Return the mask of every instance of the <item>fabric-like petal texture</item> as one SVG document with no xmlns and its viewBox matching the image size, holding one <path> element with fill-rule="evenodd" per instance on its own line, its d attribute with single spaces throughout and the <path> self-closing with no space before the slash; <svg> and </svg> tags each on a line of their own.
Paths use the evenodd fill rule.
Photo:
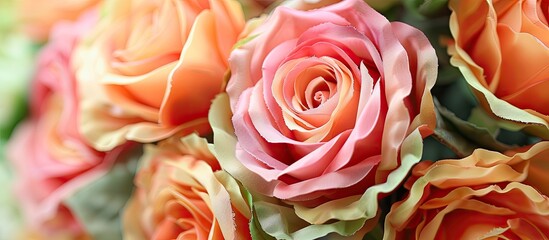
<svg viewBox="0 0 549 240">
<path fill-rule="evenodd" d="M 463 1 L 454 0 L 449 3 L 453 12 L 450 19 L 450 26 L 455 43 L 450 46 L 449 52 L 452 56 L 451 63 L 455 66 L 459 67 L 468 83 L 484 108 L 495 117 L 512 124 L 506 128 L 516 129 L 525 128 L 531 133 L 546 139 L 549 138 L 549 97 L 546 93 L 549 88 L 549 1 L 543 0 L 518 1 L 514 0 L 499 0 L 481 1 L 467 0 Z"/>
<path fill-rule="evenodd" d="M 417 148 L 421 148 L 421 137 L 430 134 L 435 124 L 432 98 L 430 92 L 437 75 L 437 57 L 427 39 L 420 31 L 402 23 L 391 23 L 362 1 L 352 0 L 309 11 L 299 11 L 282 7 L 278 8 L 260 25 L 255 28 L 232 53 L 229 59 L 231 74 L 227 87 L 229 103 L 222 103 L 227 97 L 220 97 L 210 115 L 210 121 L 214 122 L 214 142 L 217 154 L 223 168 L 249 188 L 262 195 L 285 201 L 284 207 L 294 208 L 300 219 L 308 223 L 325 224 L 331 219 L 364 221 L 376 217 L 378 189 L 361 198 L 370 187 L 381 184 L 385 193 L 400 183 L 408 170 L 397 171 L 400 176 L 389 177 L 395 170 L 419 160 L 414 157 L 403 159 L 403 155 L 415 155 Z M 373 206 L 373 212 L 350 214 L 344 211 L 351 210 L 350 201 Z M 225 122 L 225 104 L 229 106 L 232 113 L 232 125 Z M 412 152 L 403 151 L 403 142 L 410 141 Z M 320 209 L 332 208 L 329 212 Z"/>
<path fill-rule="evenodd" d="M 405 237 L 413 239 L 549 239 L 549 192 L 547 175 L 543 174 L 549 164 L 549 142 L 541 142 L 531 147 L 508 152 L 504 154 L 481 149 L 476 150 L 471 156 L 461 159 L 442 160 L 434 163 L 425 161 L 414 167 L 412 176 L 405 185 L 409 192 L 406 199 L 394 204 L 386 218 L 384 239 L 401 239 Z"/>
<path fill-rule="evenodd" d="M 206 140 L 193 134 L 180 139 L 173 138 L 163 141 L 158 146 L 146 145 L 145 154 L 142 159 L 142 164 L 135 181 L 137 188 L 124 213 L 124 232 L 127 239 L 223 239 L 251 239 L 248 224 L 251 215 L 250 208 L 242 195 L 240 187 L 236 181 L 221 169 L 214 156 L 209 152 Z"/>
<path fill-rule="evenodd" d="M 228 67 L 227 59 L 231 50 L 244 26 L 244 19 L 240 5 L 234 0 L 133 0 L 129 1 L 108 1 L 104 18 L 88 39 L 80 44 L 73 61 L 81 94 L 80 129 L 95 148 L 103 151 L 111 149 L 129 140 L 145 143 L 159 141 L 177 133 L 184 134 L 194 132 L 209 133 L 211 130 L 207 120 L 207 114 L 213 97 L 222 91 L 224 75 Z"/>
</svg>

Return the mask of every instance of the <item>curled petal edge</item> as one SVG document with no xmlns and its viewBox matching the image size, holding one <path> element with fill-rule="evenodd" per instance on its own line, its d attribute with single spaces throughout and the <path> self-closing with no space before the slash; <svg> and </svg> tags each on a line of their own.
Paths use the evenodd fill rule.
<svg viewBox="0 0 549 240">
<path fill-rule="evenodd" d="M 421 160 L 423 144 L 421 129 L 417 128 L 408 135 L 402 145 L 401 158 L 402 164 L 389 174 L 386 182 L 369 187 L 364 194 L 331 201 L 314 208 L 308 208 L 294 204 L 294 209 L 267 201 L 260 200 L 254 202 L 254 208 L 258 214 L 259 221 L 266 232 L 272 236 L 292 239 L 317 238 L 332 233 L 337 233 L 344 236 L 348 236 L 360 231 L 369 220 L 376 218 L 378 211 L 378 194 L 383 193 L 389 193 L 399 186 L 414 165 Z M 223 147 L 216 144 L 210 145 L 210 149 L 219 160 L 222 167 L 232 175 L 239 176 L 242 182 L 265 182 L 260 176 L 251 172 L 236 159 L 235 148 L 237 141 L 231 122 L 231 114 L 229 106 L 229 96 L 225 93 L 221 93 L 215 99 L 210 110 L 209 118 L 214 132 L 214 143 L 222 143 Z M 291 225 L 298 221 L 304 228 L 298 229 Z M 252 193 L 257 190 L 253 189 L 261 187 L 256 185 L 249 186 Z M 291 221 L 278 221 L 273 222 L 271 218 L 293 220 Z M 326 224 L 331 218 L 339 221 Z M 288 231 L 292 228 L 296 231 Z"/>
</svg>

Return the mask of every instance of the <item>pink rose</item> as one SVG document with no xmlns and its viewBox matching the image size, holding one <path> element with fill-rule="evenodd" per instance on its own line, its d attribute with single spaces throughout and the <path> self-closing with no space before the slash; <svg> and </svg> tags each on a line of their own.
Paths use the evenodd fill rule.
<svg viewBox="0 0 549 240">
<path fill-rule="evenodd" d="M 430 90 L 435 81 L 437 72 L 437 59 L 434 51 L 427 39 L 420 31 L 402 23 L 392 23 L 362 1 L 351 0 L 310 11 L 299 11 L 279 7 L 265 22 L 250 33 L 244 43 L 233 51 L 229 60 L 232 74 L 227 87 L 233 124 L 226 122 L 223 97 L 215 101 L 210 117 L 214 131 L 217 156 L 224 168 L 247 187 L 263 195 L 280 199 L 293 207 L 299 217 L 309 223 L 322 224 L 332 219 L 344 220 L 371 219 L 377 214 L 377 193 L 390 191 L 402 181 L 412 164 L 419 160 L 422 138 L 429 134 L 436 124 Z M 349 212 L 354 206 L 350 203 L 367 206 L 370 210 Z"/>
<path fill-rule="evenodd" d="M 69 63 L 74 46 L 85 32 L 91 28 L 97 21 L 98 14 L 94 11 L 86 13 L 77 23 L 61 23 L 54 28 L 51 37 L 51 42 L 44 48 L 39 57 L 36 76 L 32 85 L 31 116 L 16 131 L 9 144 L 9 157 L 15 167 L 17 179 L 16 191 L 21 202 L 24 214 L 31 227 L 50 237 L 64 235 L 75 237 L 84 235 L 82 227 L 63 203 L 64 199 L 80 187 L 99 177 L 108 170 L 115 160 L 120 152 L 121 148 L 108 153 L 97 152 L 86 144 L 81 137 L 77 130 L 77 99 L 75 81 Z"/>
</svg>

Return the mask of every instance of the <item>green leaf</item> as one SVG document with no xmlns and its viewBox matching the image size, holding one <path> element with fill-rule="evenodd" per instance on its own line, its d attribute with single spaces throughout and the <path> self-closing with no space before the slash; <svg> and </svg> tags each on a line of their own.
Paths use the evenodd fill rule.
<svg viewBox="0 0 549 240">
<path fill-rule="evenodd" d="M 426 160 L 433 161 L 444 159 L 450 159 L 457 158 L 457 156 L 455 152 L 450 149 L 447 145 L 443 144 L 439 141 L 434 136 L 430 136 L 424 139 L 424 149 L 423 153 L 422 160 Z"/>
<path fill-rule="evenodd" d="M 273 240 L 276 239 L 270 236 L 264 231 L 263 230 L 258 220 L 256 212 L 253 206 L 253 197 L 251 193 L 243 187 L 241 187 L 242 197 L 243 195 L 247 202 L 250 207 L 252 214 L 252 216 L 249 223 L 250 232 L 253 240 Z"/>
<path fill-rule="evenodd" d="M 364 240 L 378 240 L 383 239 L 383 226 L 379 224 L 377 226 L 365 235 Z"/>
<path fill-rule="evenodd" d="M 440 112 L 440 108 L 438 105 L 436 108 L 437 124 L 436 128 L 432 136 L 438 141 L 446 146 L 454 152 L 457 156 L 462 157 L 466 156 L 471 154 L 477 146 L 473 145 L 453 128 L 442 116 Z M 434 102 L 438 103 L 437 101 Z"/>
<path fill-rule="evenodd" d="M 84 187 L 67 199 L 66 203 L 80 221 L 90 235 L 95 239 L 122 239 L 121 221 L 120 216 L 133 190 L 133 181 L 137 166 L 138 153 L 133 153 L 131 157 L 126 161 L 120 162 L 114 165 L 111 170 L 102 177 L 89 185 Z"/>
<path fill-rule="evenodd" d="M 426 17 L 433 17 L 442 15 L 448 12 L 448 0 L 405 0 L 404 2 L 405 6 L 407 6 L 409 10 Z"/>
<path fill-rule="evenodd" d="M 439 102 L 435 98 L 435 103 L 437 115 L 437 126 L 434 132 L 434 137 L 453 151 L 460 157 L 464 157 L 469 155 L 477 148 L 483 148 L 502 152 L 514 147 L 500 142 L 496 138 L 497 129 L 496 129 L 487 122 L 483 125 L 490 127 L 490 128 L 479 126 L 471 122 L 466 121 L 459 118 L 452 112 L 441 106 Z M 484 121 L 482 116 L 478 112 L 472 117 L 478 121 Z"/>
<path fill-rule="evenodd" d="M 257 240 L 272 240 L 276 239 L 264 232 L 259 222 L 257 217 L 256 212 L 253 206 L 253 197 L 251 193 L 243 187 L 242 188 L 241 183 L 239 183 L 242 195 L 250 207 L 252 215 L 252 216 L 249 223 L 249 227 L 252 238 L 252 239 Z"/>
<path fill-rule="evenodd" d="M 448 0 L 423 0 L 418 7 L 418 12 L 423 15 L 426 16 L 435 16 L 448 11 Z"/>
<path fill-rule="evenodd" d="M 487 114 L 482 108 L 477 107 L 473 109 L 472 108 L 471 114 L 468 120 L 468 122 L 479 127 L 479 128 L 483 128 L 487 130 L 492 136 L 497 136 L 499 131 L 499 127 L 496 121 Z"/>
</svg>

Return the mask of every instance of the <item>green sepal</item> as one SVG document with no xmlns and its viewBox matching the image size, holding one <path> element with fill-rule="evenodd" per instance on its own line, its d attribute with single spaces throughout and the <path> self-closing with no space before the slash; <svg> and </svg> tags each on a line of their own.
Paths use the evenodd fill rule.
<svg viewBox="0 0 549 240">
<path fill-rule="evenodd" d="M 501 142 L 496 139 L 498 129 L 486 122 L 483 126 L 479 126 L 471 122 L 466 121 L 459 118 L 455 114 L 444 107 L 435 99 L 435 103 L 437 116 L 437 126 L 434 132 L 434 136 L 437 140 L 445 145 L 457 154 L 458 157 L 464 157 L 469 155 L 477 148 L 484 148 L 489 150 L 493 150 L 501 152 L 511 149 L 516 146 L 507 145 Z M 484 121 L 481 113 L 475 112 L 471 117 L 476 121 Z"/>
<path fill-rule="evenodd" d="M 404 0 L 404 4 L 409 10 L 418 14 L 422 16 L 429 17 L 436 17 L 444 14 L 449 12 L 448 7 L 448 0 Z"/>
<path fill-rule="evenodd" d="M 125 161 L 119 162 L 113 165 L 109 172 L 97 180 L 82 188 L 66 200 L 66 203 L 73 213 L 82 224 L 88 234 L 95 239 L 122 239 L 121 215 L 127 201 L 130 197 L 134 188 L 133 181 L 137 169 L 139 153 L 134 153 Z"/>
</svg>

